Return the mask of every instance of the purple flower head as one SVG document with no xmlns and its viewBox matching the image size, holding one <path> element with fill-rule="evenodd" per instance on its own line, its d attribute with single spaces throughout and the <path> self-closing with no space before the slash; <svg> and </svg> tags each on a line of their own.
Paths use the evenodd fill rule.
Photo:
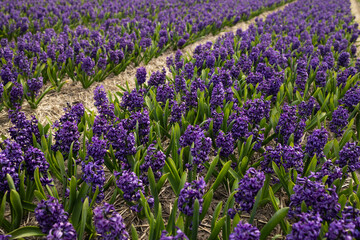
<svg viewBox="0 0 360 240">
<path fill-rule="evenodd" d="M 197 167 L 197 171 L 200 172 L 203 168 L 204 170 L 204 163 L 208 161 L 209 159 L 209 155 L 211 150 L 212 142 L 211 138 L 203 136 L 205 135 L 203 134 L 198 134 L 194 142 L 194 146 L 190 149 L 191 154 L 193 158 L 193 165 Z"/>
<path fill-rule="evenodd" d="M 39 173 L 43 175 L 43 176 L 40 180 L 43 185 L 48 184 L 49 184 L 51 180 L 47 179 L 47 173 L 49 166 L 48 162 L 45 158 L 44 154 L 40 149 L 30 146 L 25 152 L 24 161 L 25 159 L 25 165 L 27 173 L 31 180 L 34 180 L 34 174 L 37 167 L 39 169 Z"/>
<path fill-rule="evenodd" d="M 232 127 L 231 132 L 234 139 L 237 140 L 245 137 L 249 130 L 248 129 L 249 120 L 247 116 L 245 114 L 241 113 L 240 116 L 235 116 L 235 118 Z M 229 126 L 229 121 L 228 124 Z"/>
<path fill-rule="evenodd" d="M 326 160 L 324 164 L 322 165 L 320 170 L 318 172 L 312 173 L 311 177 L 313 177 L 318 181 L 322 181 L 323 177 L 328 176 L 326 183 L 327 184 L 330 186 L 336 179 L 341 179 L 343 174 L 342 173 L 342 169 L 334 164 L 333 164 L 331 160 Z"/>
<path fill-rule="evenodd" d="M 99 162 L 94 162 L 90 161 L 88 162 L 82 162 L 82 171 L 83 173 L 82 178 L 88 185 L 92 187 L 92 192 L 94 193 L 98 187 L 99 189 L 99 194 L 97 197 L 97 201 L 101 201 L 104 197 L 103 188 L 106 180 L 105 178 L 105 174 L 103 165 Z"/>
<path fill-rule="evenodd" d="M 114 62 L 115 65 L 119 64 L 124 58 L 124 54 L 123 51 L 118 49 L 119 50 L 112 51 L 111 49 L 110 52 L 110 59 L 113 63 Z"/>
<path fill-rule="evenodd" d="M 180 138 L 179 143 L 181 147 L 191 146 L 199 136 L 203 136 L 204 134 L 203 130 L 197 125 L 195 126 L 189 125 L 184 133 Z"/>
<path fill-rule="evenodd" d="M 93 136 L 91 140 L 93 141 L 91 143 L 87 143 L 87 153 L 86 160 L 90 160 L 89 159 L 90 156 L 92 158 L 94 162 L 99 162 L 97 163 L 103 164 L 105 155 L 106 155 L 107 149 L 107 144 L 106 140 L 103 140 L 96 136 Z"/>
<path fill-rule="evenodd" d="M 245 136 L 246 139 L 251 136 L 253 136 L 252 141 L 252 143 L 255 143 L 253 149 L 255 151 L 259 150 L 261 148 L 262 144 L 262 143 L 264 139 L 263 129 L 259 129 L 259 126 L 254 127 L 251 132 L 250 130 Z"/>
<path fill-rule="evenodd" d="M 160 73 L 160 71 L 157 71 L 152 73 L 148 82 L 149 87 L 150 86 L 154 86 L 156 87 L 160 85 L 165 83 L 166 77 L 166 71 L 164 67 L 163 69 Z"/>
<path fill-rule="evenodd" d="M 247 100 L 244 105 L 245 114 L 246 114 L 250 121 L 256 124 L 260 123 L 260 122 L 264 117 L 267 119 L 269 118 L 270 110 L 270 101 L 264 100 L 264 98 L 262 97 L 257 99 L 251 100 Z"/>
<path fill-rule="evenodd" d="M 142 90 L 136 91 L 138 90 L 134 89 L 130 93 L 126 91 L 123 96 L 122 99 L 120 106 L 126 109 L 126 108 L 130 111 L 131 111 L 142 108 L 144 103 L 144 93 Z"/>
<path fill-rule="evenodd" d="M 125 200 L 130 202 L 132 201 L 137 202 L 140 198 L 140 191 L 144 192 L 144 189 L 143 182 L 137 177 L 135 173 L 130 171 L 131 170 L 126 170 L 121 173 L 116 172 L 114 173 L 117 179 L 116 182 L 117 187 L 123 192 L 123 196 Z"/>
<path fill-rule="evenodd" d="M 355 107 L 360 101 L 360 87 L 358 86 L 354 86 L 346 92 L 343 98 L 339 102 L 340 104 L 344 104 L 349 110 L 350 111 L 352 111 Z"/>
<path fill-rule="evenodd" d="M 75 124 L 79 124 L 84 114 L 85 110 L 85 109 L 82 103 L 79 103 L 71 107 L 65 108 L 64 107 L 65 114 L 61 116 L 59 122 L 62 124 L 66 122 L 67 121 L 72 121 L 77 123 Z"/>
<path fill-rule="evenodd" d="M 342 67 L 347 67 L 349 65 L 350 59 L 350 53 L 349 53 L 345 51 L 343 52 L 341 52 L 338 59 L 338 65 Z"/>
<path fill-rule="evenodd" d="M 178 199 L 178 209 L 183 213 L 188 216 L 192 216 L 193 214 L 195 201 L 198 199 L 200 208 L 199 209 L 200 214 L 202 212 L 202 208 L 204 189 L 206 185 L 206 184 L 203 178 L 198 179 L 200 180 L 194 180 L 194 181 L 190 183 L 186 182 L 183 189 L 180 191 Z"/>
<path fill-rule="evenodd" d="M 52 240 L 76 240 L 77 236 L 76 232 L 72 224 L 68 222 L 58 222 L 54 224 L 48 234 L 47 239 Z"/>
<path fill-rule="evenodd" d="M 325 236 L 327 240 L 352 240 L 355 230 L 355 224 L 351 222 L 346 222 L 345 220 L 341 219 L 333 221 L 329 224 L 328 231 Z"/>
<path fill-rule="evenodd" d="M 185 92 L 187 89 L 186 82 L 185 78 L 184 78 L 180 75 L 176 75 L 174 80 L 175 86 L 176 93 L 177 92 L 181 92 L 181 91 Z"/>
<path fill-rule="evenodd" d="M 319 104 L 317 103 L 315 98 L 314 97 L 310 97 L 308 101 L 309 102 L 302 101 L 298 106 L 298 113 L 302 118 L 306 118 L 312 115 L 313 112 L 313 110 L 315 115 L 316 113 L 320 108 Z"/>
<path fill-rule="evenodd" d="M 184 102 L 180 103 L 175 102 L 172 107 L 171 112 L 170 123 L 174 123 L 178 122 L 180 125 L 181 123 L 182 116 L 184 116 L 186 112 L 186 106 Z"/>
<path fill-rule="evenodd" d="M 287 143 L 292 133 L 293 135 L 294 133 L 294 143 L 298 143 L 303 134 L 305 127 L 305 122 L 301 120 L 299 121 L 298 117 L 296 115 L 296 106 L 290 106 L 286 104 L 285 104 L 283 108 L 283 112 L 280 116 L 279 121 L 276 127 L 275 133 L 279 135 L 278 141 L 282 140 L 284 142 L 282 143 Z"/>
<path fill-rule="evenodd" d="M 165 229 L 162 233 L 160 237 L 160 240 L 188 240 L 188 237 L 180 230 L 182 229 L 177 228 L 176 233 L 176 235 L 174 236 L 168 236 L 167 237 L 168 233 Z"/>
<path fill-rule="evenodd" d="M 125 123 L 124 128 L 130 131 L 136 130 L 136 124 L 138 124 L 138 136 L 142 144 L 144 144 L 148 142 L 149 135 L 150 131 L 150 120 L 149 113 L 146 109 L 142 111 L 132 112 L 129 118 L 125 120 Z"/>
<path fill-rule="evenodd" d="M 114 105 L 109 103 L 104 87 L 102 85 L 97 87 L 96 88 L 94 91 L 94 96 L 95 104 L 94 104 L 100 114 L 105 116 L 106 117 L 111 119 L 115 119 L 116 117 L 114 113 Z"/>
<path fill-rule="evenodd" d="M 173 105 L 172 104 L 174 100 L 174 95 L 175 95 L 173 87 L 168 84 L 162 84 L 157 87 L 156 98 L 157 102 L 164 104 L 169 100 L 169 105 Z"/>
<path fill-rule="evenodd" d="M 335 164 L 338 164 L 340 168 L 342 168 L 346 166 L 348 166 L 348 172 L 353 172 L 360 168 L 360 163 L 359 159 L 360 155 L 360 146 L 356 145 L 358 144 L 354 142 L 347 142 L 344 147 L 340 150 L 339 155 L 339 159 L 335 160 Z"/>
<path fill-rule="evenodd" d="M 16 82 L 14 82 L 12 87 L 10 91 L 10 99 L 11 103 L 15 106 L 19 105 L 23 98 L 23 87 L 20 83 Z"/>
<path fill-rule="evenodd" d="M 332 120 L 330 121 L 329 128 L 336 136 L 340 136 L 342 135 L 344 131 L 343 129 L 347 126 L 348 122 L 349 114 L 347 109 L 341 106 L 339 106 L 332 114 Z"/>
<path fill-rule="evenodd" d="M 156 179 L 158 179 L 161 177 L 162 173 L 161 171 L 165 164 L 166 156 L 161 150 L 156 149 L 154 144 L 150 144 L 146 152 L 145 159 L 144 157 L 144 162 L 140 167 L 140 169 L 143 174 L 144 175 L 143 180 L 147 180 L 147 172 L 149 167 L 151 167 L 151 168 L 154 173 Z"/>
<path fill-rule="evenodd" d="M 184 67 L 185 76 L 186 78 L 191 80 L 193 78 L 194 72 L 194 64 L 193 66 L 192 62 L 188 62 L 190 63 L 186 63 Z"/>
<path fill-rule="evenodd" d="M 76 122 L 66 121 L 60 127 L 56 132 L 55 135 L 54 140 L 55 138 L 55 143 L 52 147 L 53 152 L 54 151 L 59 151 L 66 156 L 69 154 L 71 146 L 73 143 L 72 151 L 75 157 L 80 148 L 80 144 L 79 140 L 80 136 Z"/>
<path fill-rule="evenodd" d="M 50 196 L 48 200 L 41 200 L 38 204 L 35 210 L 35 217 L 43 233 L 49 233 L 49 231 L 53 228 L 54 224 L 62 222 L 67 222 L 68 218 L 67 214 L 64 210 L 62 204 L 59 203 L 57 199 L 51 196 Z"/>
<path fill-rule="evenodd" d="M 323 183 L 317 181 L 313 181 L 308 178 L 304 178 L 298 177 L 295 185 L 293 189 L 294 193 L 290 198 L 290 202 L 289 207 L 290 207 L 289 214 L 290 217 L 294 217 L 298 216 L 301 212 L 301 205 L 303 201 L 306 204 L 308 211 L 311 211 L 315 213 L 319 213 L 322 219 L 329 221 L 336 217 L 340 209 L 340 205 L 338 202 L 338 196 L 335 191 L 335 189 L 329 188 L 326 189 Z"/>
<path fill-rule="evenodd" d="M 94 223 L 96 232 L 100 235 L 102 239 L 109 240 L 115 239 L 122 240 L 127 240 L 130 238 L 125 226 L 124 221 L 120 214 L 116 212 L 114 206 L 105 202 L 104 205 L 96 207 L 93 212 L 94 214 Z"/>
<path fill-rule="evenodd" d="M 324 128 L 320 128 L 322 129 L 315 129 L 311 135 L 307 138 L 307 142 L 305 148 L 306 153 L 308 153 L 310 157 L 312 157 L 316 154 L 318 158 L 324 156 L 323 154 L 323 150 L 327 142 L 328 136 L 327 130 Z"/>
<path fill-rule="evenodd" d="M 146 75 L 147 77 L 146 69 L 145 67 L 141 67 L 137 69 L 136 74 L 137 83 L 140 85 L 141 85 L 146 82 Z"/>
<path fill-rule="evenodd" d="M 39 78 L 34 78 L 28 79 L 27 83 L 30 93 L 35 94 L 33 95 L 37 96 L 39 92 L 43 85 L 43 78 L 41 77 L 37 77 Z"/>
<path fill-rule="evenodd" d="M 292 229 L 291 233 L 286 236 L 286 239 L 291 240 L 305 240 L 316 239 L 319 237 L 321 229 L 321 224 L 322 220 L 319 214 L 319 213 L 303 213 L 299 215 L 299 220 L 295 223 L 292 225 Z"/>
<path fill-rule="evenodd" d="M 342 219 L 344 219 L 346 224 L 347 224 L 351 223 L 355 225 L 355 230 L 354 228 L 353 236 L 355 239 L 359 239 L 360 237 L 360 210 L 354 207 L 350 206 L 345 206 L 345 207 L 342 213 Z"/>
<path fill-rule="evenodd" d="M 95 74 L 94 68 L 95 66 L 95 61 L 88 56 L 89 57 L 86 57 L 82 59 L 81 68 L 87 75 L 91 76 Z"/>
<path fill-rule="evenodd" d="M 295 145 L 294 147 L 285 145 L 278 144 L 275 148 L 270 146 L 266 147 L 266 150 L 264 154 L 264 159 L 261 163 L 263 170 L 268 173 L 273 173 L 272 166 L 273 161 L 278 167 L 283 166 L 286 172 L 293 168 L 299 172 L 302 172 L 303 168 L 303 161 L 304 153 L 300 145 Z"/>
<path fill-rule="evenodd" d="M 223 106 L 223 102 L 225 99 L 225 93 L 224 88 L 222 83 L 221 82 L 217 84 L 213 88 L 211 96 L 210 103 L 212 109 L 216 109 L 218 107 L 222 108 Z"/>
<path fill-rule="evenodd" d="M 0 102 L 1 102 L 4 90 L 4 86 L 2 82 L 0 82 Z"/>
<path fill-rule="evenodd" d="M 227 157 L 232 154 L 234 150 L 234 146 L 235 142 L 233 138 L 232 133 L 230 132 L 226 134 L 221 130 L 220 130 L 218 135 L 215 141 L 217 149 L 221 148 L 220 155 L 220 156 L 225 157 Z"/>
<path fill-rule="evenodd" d="M 236 202 L 240 205 L 240 210 L 250 212 L 253 207 L 253 205 L 255 202 L 255 198 L 258 192 L 263 186 L 265 179 L 265 174 L 261 171 L 257 171 L 257 170 L 253 168 L 249 168 L 244 176 L 239 182 L 239 187 L 236 192 L 234 197 Z"/>
<path fill-rule="evenodd" d="M 231 234 L 230 233 L 229 240 L 259 240 L 260 238 L 260 231 L 255 227 L 248 223 L 247 223 L 240 221 L 234 229 L 232 233 Z"/>
<path fill-rule="evenodd" d="M 26 149 L 33 144 L 33 134 L 38 142 L 40 142 L 40 133 L 38 127 L 38 122 L 36 118 L 34 117 L 33 116 L 31 120 L 27 120 L 25 115 L 24 112 L 19 112 L 18 110 L 12 111 L 14 110 L 9 110 L 9 117 L 13 125 L 9 130 L 10 135 L 13 140 L 20 144 L 22 149 L 24 150 Z"/>
<path fill-rule="evenodd" d="M 13 236 L 11 235 L 6 235 L 0 234 L 0 240 L 11 240 L 9 239 Z"/>
<path fill-rule="evenodd" d="M 19 176 L 18 172 L 19 172 L 20 163 L 23 162 L 24 158 L 23 157 L 23 153 L 19 144 L 15 142 L 12 142 L 8 140 L 5 140 L 4 143 L 6 144 L 5 149 L 1 152 L 0 153 L 0 166 L 2 171 L 0 171 L 0 193 L 4 193 L 4 192 L 9 190 L 9 186 L 7 180 L 7 176 L 5 175 L 9 174 L 12 178 L 16 187 L 20 186 L 19 185 Z"/>
</svg>

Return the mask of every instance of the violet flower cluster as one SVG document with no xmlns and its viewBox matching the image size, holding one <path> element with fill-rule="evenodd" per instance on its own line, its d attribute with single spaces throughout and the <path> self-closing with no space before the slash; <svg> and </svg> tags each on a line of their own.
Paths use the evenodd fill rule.
<svg viewBox="0 0 360 240">
<path fill-rule="evenodd" d="M 115 209 L 113 205 L 104 202 L 103 206 L 99 206 L 94 209 L 93 212 L 94 223 L 96 232 L 101 236 L 101 239 L 107 240 L 114 239 L 123 240 L 127 240 L 130 238 L 128 232 L 126 231 L 126 227 L 123 219 L 121 215 L 115 211 Z"/>
<path fill-rule="evenodd" d="M 184 186 L 181 190 L 179 194 L 178 201 L 178 209 L 183 213 L 188 216 L 192 216 L 194 212 L 194 206 L 196 199 L 199 201 L 199 211 L 201 214 L 202 210 L 203 197 L 204 193 L 206 184 L 203 178 L 198 179 L 200 180 L 195 180 L 190 183 L 186 182 Z"/>
</svg>

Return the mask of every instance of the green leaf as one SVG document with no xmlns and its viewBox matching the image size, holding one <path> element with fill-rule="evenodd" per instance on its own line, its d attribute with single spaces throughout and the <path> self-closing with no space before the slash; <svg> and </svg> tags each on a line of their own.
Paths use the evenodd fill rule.
<svg viewBox="0 0 360 240">
<path fill-rule="evenodd" d="M 200 216 L 200 223 L 203 220 L 207 212 L 213 198 L 213 191 L 212 189 L 205 195 L 204 196 L 204 200 L 203 205 L 202 212 Z"/>
<path fill-rule="evenodd" d="M 214 227 L 212 228 L 211 233 L 209 237 L 209 240 L 213 240 L 218 239 L 218 237 L 219 233 L 225 222 L 226 218 L 226 216 L 223 216 L 220 220 L 216 222 Z"/>
<path fill-rule="evenodd" d="M 265 226 L 261 229 L 260 234 L 261 232 L 260 239 L 260 240 L 264 240 L 269 236 L 271 232 L 276 226 L 279 222 L 285 218 L 289 210 L 289 208 L 287 207 L 279 210 L 274 214 Z"/>
<path fill-rule="evenodd" d="M 158 194 L 156 186 L 155 178 L 152 170 L 150 166 L 148 169 L 148 178 L 150 186 L 150 190 L 152 195 L 154 199 L 154 206 L 155 214 L 157 214 L 159 206 L 159 201 Z M 157 215 L 154 216 L 157 217 Z"/>
<path fill-rule="evenodd" d="M 131 226 L 131 239 L 134 240 L 138 240 L 138 235 L 136 230 L 134 226 L 133 225 L 132 223 Z"/>
<path fill-rule="evenodd" d="M 5 220 L 4 216 L 6 204 L 6 199 L 8 191 L 7 193 L 6 191 L 2 199 L 2 201 L 0 207 L 0 227 L 2 224 L 3 220 Z"/>
<path fill-rule="evenodd" d="M 206 184 L 207 183 L 212 175 L 213 172 L 219 160 L 219 153 L 213 160 L 210 165 L 208 169 L 207 173 L 204 180 L 205 180 Z"/>
<path fill-rule="evenodd" d="M 86 222 L 89 206 L 89 202 L 88 198 L 86 198 L 83 204 L 81 216 L 81 220 L 78 231 L 78 239 L 83 239 L 84 232 L 85 230 Z"/>
<path fill-rule="evenodd" d="M 222 182 L 228 172 L 229 169 L 231 165 L 232 161 L 231 160 L 227 162 L 226 162 L 221 170 L 212 186 L 211 186 L 210 190 L 211 190 L 215 191 L 217 188 Z"/>
<path fill-rule="evenodd" d="M 192 230 L 191 239 L 193 240 L 197 240 L 198 229 L 199 225 L 199 208 L 200 208 L 198 199 L 196 199 L 194 204 L 193 217 L 192 226 Z"/>
<path fill-rule="evenodd" d="M 260 202 L 262 194 L 263 188 L 261 188 L 258 193 L 257 193 L 255 202 L 253 207 L 251 213 L 249 221 L 250 224 L 252 224 L 255 217 L 256 212 Z"/>
<path fill-rule="evenodd" d="M 20 196 L 17 191 L 16 191 L 12 189 L 10 192 L 10 200 L 12 211 L 14 213 L 12 216 L 12 225 L 13 229 L 15 229 L 19 227 L 21 223 L 23 216 L 23 209 L 21 201 Z"/>
<path fill-rule="evenodd" d="M 25 226 L 27 227 L 22 227 L 15 230 L 7 234 L 10 235 L 11 235 L 11 238 L 9 239 L 15 239 L 33 237 L 40 237 L 45 236 L 47 235 L 43 233 L 39 227 L 33 226 Z"/>
<path fill-rule="evenodd" d="M 42 197 L 43 198 L 38 200 L 46 199 L 46 195 L 40 180 L 40 176 L 39 169 L 38 166 L 35 170 L 34 174 L 34 178 L 37 189 L 40 193 Z"/>
</svg>

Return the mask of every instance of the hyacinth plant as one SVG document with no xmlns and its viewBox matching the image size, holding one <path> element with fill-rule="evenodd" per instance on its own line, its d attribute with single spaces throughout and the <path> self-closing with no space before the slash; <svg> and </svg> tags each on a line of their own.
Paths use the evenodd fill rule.
<svg viewBox="0 0 360 240">
<path fill-rule="evenodd" d="M 1 71 L 1 78 L 11 83 L 1 85 L 1 96 L 16 103 L 17 108 L 8 113 L 13 126 L 9 130 L 9 138 L 0 143 L 0 198 L 0 226 L 5 238 L 46 237 L 50 239 L 140 239 L 137 218 L 149 225 L 145 235 L 150 239 L 225 239 L 264 239 L 281 237 L 291 239 L 358 239 L 360 235 L 360 185 L 356 172 L 359 168 L 360 146 L 360 87 L 358 83 L 360 63 L 355 57 L 356 51 L 355 43 L 360 31 L 351 14 L 349 1 L 304 0 L 287 5 L 284 11 L 278 11 L 250 25 L 248 29 L 226 34 L 216 40 L 197 46 L 189 56 L 177 51 L 160 71 L 148 73 L 144 67 L 136 69 L 136 89 L 121 89 L 115 94 L 107 93 L 101 85 L 94 90 L 94 102 L 97 112 L 86 110 L 82 104 L 68 106 L 58 121 L 44 125 L 34 118 L 29 121 L 20 110 L 23 88 L 10 80 L 26 72 L 26 57 L 13 59 L 18 72 Z M 67 25 L 44 31 L 50 36 L 40 40 L 48 42 L 47 57 L 65 59 L 66 54 L 77 56 L 73 65 L 61 65 L 68 71 L 94 76 L 109 63 L 114 70 L 128 55 L 130 36 L 112 41 L 104 53 L 102 35 L 77 25 L 74 35 L 70 33 L 80 17 L 85 24 L 94 16 L 104 20 L 103 31 L 113 31 L 117 22 L 114 13 L 101 17 L 90 10 L 87 17 L 73 13 L 69 17 Z M 30 48 L 25 43 L 37 39 L 36 35 L 22 33 L 28 23 L 23 17 L 24 28 L 16 27 L 9 39 L 18 36 L 17 47 L 11 48 L 5 40 L 0 42 L 4 46 L 3 57 L 9 59 L 13 48 Z M 57 56 L 58 49 L 50 43 L 62 29 L 70 34 L 74 53 L 67 48 Z M 170 47 L 169 34 L 158 26 L 150 43 L 161 43 L 163 48 Z M 28 81 L 29 89 L 35 93 L 39 85 L 38 79 Z M 133 30 L 135 22 L 125 20 L 124 32 Z M 21 226 L 28 215 L 36 220 L 31 225 Z M 160 7 L 152 10 L 161 19 L 164 15 Z M 258 220 L 265 210 L 267 214 L 265 223 Z M 145 11 L 145 5 L 139 5 L 139 13 Z M 91 51 L 91 46 L 99 46 L 96 51 Z M 269 0 L 266 6 L 277 3 Z M 92 41 L 81 41 L 84 36 Z M 41 25 L 28 27 L 41 29 Z"/>
<path fill-rule="evenodd" d="M 0 50 L 0 75 L 5 94 L 3 101 L 0 97 L 0 102 L 8 108 L 13 108 L 22 102 L 17 99 L 11 98 L 8 94 L 13 87 L 9 82 L 15 83 L 15 89 L 19 88 L 23 89 L 22 97 L 28 101 L 32 108 L 36 108 L 42 97 L 51 90 L 55 90 L 59 92 L 69 79 L 75 82 L 80 82 L 84 88 L 90 87 L 93 83 L 102 81 L 111 74 L 119 75 L 131 63 L 137 65 L 143 62 L 147 64 L 152 58 L 157 57 L 170 48 L 175 49 L 182 48 L 194 42 L 203 36 L 217 33 L 226 26 L 232 26 L 239 22 L 253 18 L 267 10 L 271 10 L 292 0 L 258 0 L 254 1 L 242 0 L 235 3 L 229 0 L 193 1 L 188 0 L 176 2 L 142 0 L 133 2 L 121 1 L 110 1 L 100 4 L 96 2 L 83 3 L 64 0 L 46 3 L 19 1 L 4 1 L 0 5 L 2 19 L 0 23 Z M 39 85 L 33 79 L 43 78 L 43 86 L 39 95 Z M 218 5 L 222 6 L 219 11 Z"/>
</svg>

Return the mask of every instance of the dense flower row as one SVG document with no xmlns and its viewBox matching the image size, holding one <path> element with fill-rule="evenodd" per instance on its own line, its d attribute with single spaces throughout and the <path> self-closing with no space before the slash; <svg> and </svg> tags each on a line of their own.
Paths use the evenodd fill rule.
<svg viewBox="0 0 360 240">
<path fill-rule="evenodd" d="M 26 211 L 33 207 L 39 227 L 37 234 L 46 235 L 51 239 L 72 239 L 76 231 L 78 238 L 127 239 L 131 236 L 137 240 L 136 227 L 127 221 L 116 211 L 118 207 L 148 221 L 149 225 L 148 235 L 150 239 L 197 239 L 200 223 L 211 214 L 210 237 L 226 239 L 266 239 L 278 223 L 281 228 L 281 235 L 289 239 L 358 239 L 360 235 L 360 185 L 356 172 L 360 167 L 359 125 L 360 88 L 358 84 L 360 61 L 355 59 L 355 44 L 359 31 L 351 15 L 349 1 L 325 0 L 304 0 L 288 5 L 284 10 L 271 14 L 265 19 L 259 19 L 245 31 L 239 29 L 236 34 L 228 33 L 216 41 L 197 46 L 191 56 L 185 57 L 180 50 L 167 59 L 167 68 L 147 75 L 146 69 L 138 67 L 136 75 L 136 88 L 109 99 L 102 85 L 94 90 L 94 98 L 97 114 L 85 110 L 81 103 L 68 107 L 62 117 L 52 125 L 43 126 L 34 119 L 28 121 L 19 110 L 11 111 L 9 115 L 14 126 L 10 130 L 10 139 L 5 140 L 0 147 L 1 180 L 0 193 L 6 203 L 9 192 L 12 217 L 17 220 L 20 211 L 16 202 L 17 196 Z M 4 220 L 0 225 L 9 235 L 16 235 L 21 222 Z M 272 206 L 271 217 L 265 226 L 255 220 L 268 203 Z M 170 213 L 166 215 L 161 210 L 170 203 Z M 215 196 L 226 196 L 215 206 Z M 41 201 L 38 205 L 31 205 L 35 197 Z M 172 193 L 163 198 L 164 191 Z M 36 80 L 30 83 L 36 89 Z M 54 185 L 58 180 L 62 186 Z"/>
<path fill-rule="evenodd" d="M 155 1 L 151 0 L 123 1 L 107 1 L 100 3 L 96 1 L 79 2 L 75 1 L 62 0 L 49 2 L 27 1 L 4 1 L 0 3 L 0 30 L 2 38 L 0 42 L 0 78 L 0 99 L 6 107 L 11 108 L 20 105 L 25 98 L 30 103 L 31 107 L 36 108 L 43 95 L 47 93 L 52 88 L 42 89 L 44 84 L 49 85 L 59 91 L 65 83 L 63 79 L 67 76 L 74 81 L 78 81 L 87 89 L 94 81 L 102 81 L 110 74 L 118 74 L 122 71 L 132 62 L 138 64 L 144 60 L 146 64 L 152 58 L 158 56 L 168 48 L 180 48 L 193 42 L 202 36 L 211 33 L 215 33 L 225 26 L 231 26 L 240 21 L 249 19 L 269 8 L 284 4 L 284 0 L 258 0 L 254 1 L 242 0 L 234 2 L 226 0 L 196 1 Z M 10 81 L 14 84 L 7 85 Z M 3 95 L 4 85 L 6 90 Z"/>
</svg>

